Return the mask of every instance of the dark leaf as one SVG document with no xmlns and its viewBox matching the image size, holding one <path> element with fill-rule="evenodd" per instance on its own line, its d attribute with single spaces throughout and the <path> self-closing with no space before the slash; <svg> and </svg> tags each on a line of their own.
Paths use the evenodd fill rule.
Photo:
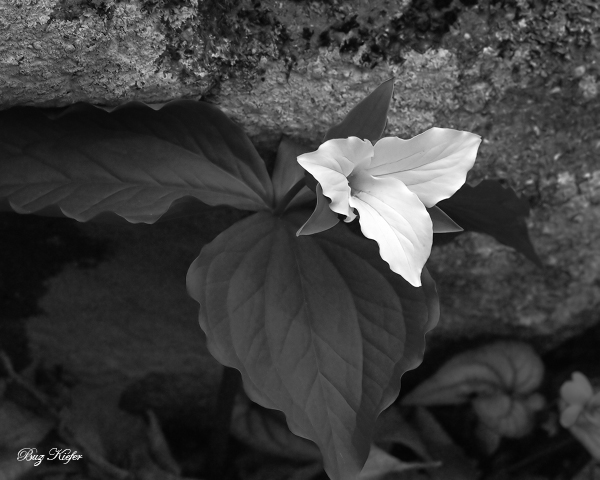
<svg viewBox="0 0 600 480">
<path fill-rule="evenodd" d="M 519 197 L 512 188 L 504 186 L 496 180 L 484 180 L 474 187 L 465 184 L 451 197 L 438 203 L 438 206 L 466 231 L 474 231 L 490 235 L 503 244 L 511 247 L 523 254 L 537 266 L 542 267 L 541 261 L 537 255 L 530 240 L 525 219 L 529 216 L 529 206 L 526 200 Z"/>
<path fill-rule="evenodd" d="M 402 400 L 403 405 L 447 405 L 471 402 L 477 416 L 485 427 L 502 436 L 516 438 L 521 437 L 531 432 L 534 425 L 534 414 L 544 406 L 543 398 L 535 392 L 543 380 L 544 366 L 540 358 L 530 345 L 520 342 L 501 341 L 461 353 L 451 358 L 432 376 L 419 385 Z"/>
<path fill-rule="evenodd" d="M 317 236 L 296 236 L 296 232 L 310 214 L 303 210 L 280 218 L 266 213 L 258 213 L 232 226 L 203 249 L 188 271 L 187 283 L 190 295 L 200 303 L 200 324 L 206 334 L 210 351 L 222 364 L 239 369 L 242 374 L 245 389 L 251 399 L 262 406 L 284 411 L 291 432 L 316 442 L 324 458 L 325 468 L 331 478 L 349 480 L 356 478 L 368 456 L 377 416 L 394 401 L 399 392 L 401 375 L 421 363 L 424 347 L 424 335 L 436 324 L 439 312 L 434 282 L 425 270 L 422 288 L 413 288 L 381 260 L 376 243 L 351 234 L 343 223 Z"/>
<path fill-rule="evenodd" d="M 420 432 L 429 452 L 433 458 L 441 462 L 441 468 L 435 469 L 431 469 L 429 478 L 433 480 L 472 480 L 481 477 L 475 467 L 475 462 L 464 453 L 461 448 L 457 446 L 430 412 L 425 407 L 417 407 L 415 418 L 415 428 Z"/>
<path fill-rule="evenodd" d="M 284 415 L 280 411 L 266 409 L 250 401 L 242 395 L 238 395 L 235 407 L 232 414 L 231 427 L 232 434 L 240 441 L 250 446 L 255 450 L 276 456 L 297 461 L 310 461 L 319 462 L 321 458 L 319 451 L 314 443 L 291 433 L 287 426 Z"/>
<path fill-rule="evenodd" d="M 423 443 L 420 435 L 418 431 L 414 429 L 412 425 L 403 418 L 397 406 L 393 405 L 382 413 L 378 418 L 375 431 L 375 442 L 381 446 L 399 444 L 411 450 L 420 457 L 421 460 L 431 461 L 432 460 Z"/>
<path fill-rule="evenodd" d="M 478 396 L 491 396 L 501 392 L 523 397 L 532 393 L 538 388 L 543 378 L 544 366 L 540 358 L 530 345 L 522 342 L 514 342 L 501 341 L 463 352 L 451 358 L 432 376 L 427 379 L 403 398 L 402 403 L 406 405 L 449 405 L 466 403 Z"/>
<path fill-rule="evenodd" d="M 153 223 L 175 204 L 180 215 L 189 202 L 192 209 L 209 205 L 226 205 L 247 210 L 261 210 L 270 208 L 272 201 L 272 187 L 264 163 L 241 128 L 211 104 L 192 101 L 174 101 L 157 110 L 140 103 L 130 103 L 116 109 L 110 113 L 87 104 L 77 104 L 58 114 L 28 107 L 19 107 L 0 112 L 0 207 L 10 207 L 20 213 L 57 214 L 85 221 L 100 215 L 115 214 L 131 222 Z"/>
<path fill-rule="evenodd" d="M 298 143 L 287 137 L 283 137 L 279 145 L 275 165 L 273 172 L 272 178 L 275 200 L 275 206 L 279 211 L 283 211 L 289 208 L 296 207 L 315 199 L 315 193 L 305 186 L 291 199 L 286 199 L 286 195 L 296 184 L 304 179 L 305 171 L 297 162 L 297 157 L 302 154 L 312 151 L 312 149 Z M 288 201 L 287 205 L 279 205 L 284 201 Z"/>
<path fill-rule="evenodd" d="M 360 475 L 358 480 L 384 480 L 389 479 L 404 478 L 402 475 L 410 471 L 421 470 L 439 467 L 439 462 L 406 462 L 401 460 L 375 445 L 372 445 L 368 459 Z"/>
<path fill-rule="evenodd" d="M 433 225 L 433 233 L 453 233 L 462 232 L 463 228 L 458 225 L 447 215 L 437 206 L 432 207 L 427 209 L 432 221 Z"/>
<path fill-rule="evenodd" d="M 392 78 L 383 83 L 349 112 L 341 123 L 330 128 L 324 137 L 323 142 L 331 139 L 340 138 L 346 138 L 352 136 L 369 140 L 373 143 L 377 142 L 382 136 L 387 124 L 387 115 L 390 103 L 393 93 L 394 79 Z"/>
</svg>

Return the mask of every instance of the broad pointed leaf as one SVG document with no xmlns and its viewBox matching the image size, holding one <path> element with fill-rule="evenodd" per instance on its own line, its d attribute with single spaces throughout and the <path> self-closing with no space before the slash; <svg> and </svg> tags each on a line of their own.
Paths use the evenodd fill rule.
<svg viewBox="0 0 600 480">
<path fill-rule="evenodd" d="M 174 101 L 157 110 L 138 103 L 127 104 L 109 113 L 89 105 L 77 104 L 59 113 L 45 114 L 40 108 L 20 107 L 0 112 L 0 206 L 9 207 L 20 213 L 61 213 L 82 222 L 101 214 L 115 214 L 131 222 L 153 223 L 173 205 L 195 199 L 207 205 L 225 205 L 248 210 L 261 210 L 270 208 L 272 201 L 272 186 L 262 160 L 240 127 L 212 105 L 193 101 Z"/>
<path fill-rule="evenodd" d="M 463 229 L 438 207 L 434 206 L 435 207 L 427 208 L 427 212 L 428 212 L 431 218 L 433 225 L 433 233 L 453 233 L 462 232 Z"/>
<path fill-rule="evenodd" d="M 465 403 L 472 400 L 477 395 L 489 396 L 501 392 L 507 392 L 522 396 L 529 395 L 538 388 L 543 378 L 544 368 L 542 361 L 530 345 L 520 342 L 506 342 L 502 341 L 458 354 L 443 365 L 434 375 L 423 382 L 402 399 L 404 405 L 444 405 Z"/>
<path fill-rule="evenodd" d="M 400 412 L 400 409 L 393 405 L 384 411 L 378 418 L 375 430 L 375 443 L 383 447 L 390 447 L 393 445 L 401 445 L 415 453 L 420 459 L 428 461 L 432 460 L 425 446 L 419 433 L 408 421 L 404 419 Z"/>
<path fill-rule="evenodd" d="M 364 140 L 370 140 L 373 144 L 380 139 L 384 131 L 387 124 L 387 115 L 392 97 L 393 93 L 394 79 L 392 78 L 383 83 L 368 96 L 353 108 L 346 116 L 342 122 L 329 129 L 322 142 L 332 139 L 354 136 Z"/>
<path fill-rule="evenodd" d="M 504 186 L 496 180 L 484 180 L 474 187 L 465 184 L 451 197 L 442 201 L 437 205 L 466 231 L 474 231 L 490 235 L 503 244 L 511 247 L 518 251 L 539 267 L 543 266 L 530 240 L 525 220 L 529 214 L 529 206 L 526 200 L 518 196 L 512 188 Z"/>
<path fill-rule="evenodd" d="M 439 467 L 439 462 L 405 462 L 388 453 L 384 450 L 373 444 L 367 461 L 359 477 L 359 480 L 385 480 L 391 478 L 397 478 L 393 475 L 412 470 L 422 470 L 422 469 Z"/>
<path fill-rule="evenodd" d="M 250 401 L 241 394 L 237 396 L 231 420 L 231 432 L 238 440 L 250 446 L 254 449 L 265 453 L 298 461 L 313 461 L 317 462 L 321 460 L 321 455 L 315 444 L 305 439 L 292 434 L 287 426 L 284 415 L 278 411 L 264 408 Z"/>
<path fill-rule="evenodd" d="M 296 184 L 304 179 L 305 171 L 297 162 L 297 157 L 312 150 L 312 149 L 298 143 L 287 137 L 283 137 L 279 145 L 272 178 L 275 200 L 275 208 L 281 211 L 297 206 L 299 206 L 315 198 L 314 192 L 305 186 L 296 194 L 282 210 L 280 203 L 284 200 L 286 195 Z"/>
<path fill-rule="evenodd" d="M 534 425 L 534 413 L 544 407 L 543 397 L 534 392 L 540 386 L 543 376 L 544 367 L 540 358 L 529 345 L 521 342 L 497 342 L 456 355 L 446 363 L 431 377 L 418 386 L 403 399 L 403 404 L 422 405 L 434 405 L 457 404 L 470 402 L 482 424 L 501 436 L 517 438 L 529 434 Z"/>
<path fill-rule="evenodd" d="M 439 461 L 440 467 L 428 471 L 429 477 L 433 480 L 472 480 L 480 477 L 480 473 L 476 470 L 475 461 L 466 455 L 459 446 L 456 445 L 452 439 L 429 411 L 423 407 L 417 407 L 414 420 L 416 430 L 420 432 L 428 450 L 432 457 Z"/>
<path fill-rule="evenodd" d="M 264 213 L 258 213 L 232 226 L 203 249 L 188 271 L 187 283 L 190 295 L 200 303 L 200 325 L 206 334 L 210 351 L 221 363 L 238 369 L 242 374 L 245 389 L 251 399 L 265 407 L 283 410 L 291 431 L 316 443 L 323 454 L 325 469 L 333 480 L 351 480 L 357 477 L 368 456 L 376 418 L 398 395 L 401 375 L 421 362 L 424 346 L 424 334 L 435 325 L 439 313 L 435 288 L 427 272 L 423 274 L 423 288 L 414 288 L 396 274 L 381 260 L 375 243 L 351 234 L 343 223 L 317 236 L 296 237 L 295 233 L 309 215 L 304 210 L 280 218 Z"/>
<path fill-rule="evenodd" d="M 336 225 L 339 221 L 337 214 L 332 211 L 329 206 L 329 200 L 324 195 L 320 184 L 317 184 L 316 189 L 317 204 L 315 210 L 306 222 L 301 227 L 297 232 L 297 235 L 310 235 L 324 231 L 329 229 Z"/>
</svg>

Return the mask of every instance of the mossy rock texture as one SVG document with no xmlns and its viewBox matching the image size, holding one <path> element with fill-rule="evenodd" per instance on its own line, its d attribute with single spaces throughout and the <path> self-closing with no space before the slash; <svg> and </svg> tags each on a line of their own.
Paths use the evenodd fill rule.
<svg viewBox="0 0 600 480">
<path fill-rule="evenodd" d="M 532 211 L 529 223 L 532 241 L 546 267 L 539 269 L 515 252 L 480 234 L 464 234 L 452 243 L 434 249 L 429 265 L 441 293 L 442 319 L 430 340 L 482 336 L 515 336 L 538 340 L 546 348 L 598 322 L 600 309 L 600 100 L 600 9 L 593 0 L 542 1 L 538 0 L 319 0 L 212 1 L 158 0 L 121 2 L 92 0 L 5 0 L 0 3 L 0 109 L 20 104 L 57 107 L 80 101 L 112 106 L 134 99 L 155 104 L 182 97 L 214 102 L 245 128 L 261 152 L 273 152 L 283 134 L 316 147 L 326 130 L 380 83 L 393 76 L 397 81 L 386 134 L 407 138 L 435 125 L 477 132 L 484 138 L 476 166 L 468 179 L 473 183 L 485 178 L 502 178 L 530 202 Z"/>
</svg>

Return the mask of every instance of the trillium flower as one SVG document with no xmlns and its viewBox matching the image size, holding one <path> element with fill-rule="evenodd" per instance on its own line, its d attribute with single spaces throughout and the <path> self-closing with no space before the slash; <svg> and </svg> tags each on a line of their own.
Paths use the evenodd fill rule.
<svg viewBox="0 0 600 480">
<path fill-rule="evenodd" d="M 564 383 L 560 390 L 560 405 L 561 411 L 560 422 L 563 427 L 568 428 L 573 435 L 582 443 L 595 460 L 600 461 L 600 392 L 594 393 L 592 386 L 586 376 L 579 372 L 573 372 L 571 380 Z"/>
<path fill-rule="evenodd" d="M 477 134 L 449 129 L 433 128 L 409 140 L 392 137 L 384 137 L 374 144 L 356 137 L 328 140 L 315 151 L 298 156 L 298 163 L 317 180 L 317 206 L 311 217 L 298 231 L 297 235 L 309 235 L 329 229 L 339 222 L 338 214 L 345 216 L 345 222 L 350 222 L 356 218 L 358 212 L 361 230 L 366 237 L 375 240 L 379 245 L 381 257 L 390 265 L 391 270 L 405 278 L 412 286 L 419 287 L 422 269 L 431 251 L 434 230 L 433 217 L 444 218 L 446 224 L 454 224 L 440 209 L 431 210 L 431 215 L 426 208 L 433 208 L 438 202 L 451 196 L 464 184 L 468 170 L 473 166 L 481 139 Z"/>
</svg>

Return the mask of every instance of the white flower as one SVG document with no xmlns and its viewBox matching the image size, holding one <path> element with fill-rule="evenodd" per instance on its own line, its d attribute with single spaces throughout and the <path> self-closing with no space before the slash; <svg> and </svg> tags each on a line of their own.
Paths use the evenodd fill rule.
<svg viewBox="0 0 600 480">
<path fill-rule="evenodd" d="M 593 389 L 587 377 L 579 372 L 572 373 L 572 380 L 566 382 L 561 386 L 560 393 L 561 397 L 560 402 L 560 407 L 561 411 L 560 422 L 563 427 L 568 428 L 573 435 L 582 443 L 595 460 L 600 461 L 600 392 L 594 393 Z"/>
<path fill-rule="evenodd" d="M 403 140 L 396 137 L 384 137 L 374 145 L 355 137 L 329 140 L 321 145 L 318 150 L 298 156 L 298 163 L 317 180 L 317 208 L 298 232 L 298 236 L 317 233 L 332 227 L 339 221 L 336 214 L 344 215 L 346 223 L 356 218 L 356 208 L 363 234 L 379 244 L 381 257 L 390 265 L 391 270 L 405 278 L 411 285 L 418 287 L 423 266 L 430 254 L 433 236 L 432 220 L 426 209 L 451 196 L 464 184 L 468 170 L 473 166 L 481 139 L 478 135 L 449 129 L 433 128 L 409 140 Z"/>
</svg>

